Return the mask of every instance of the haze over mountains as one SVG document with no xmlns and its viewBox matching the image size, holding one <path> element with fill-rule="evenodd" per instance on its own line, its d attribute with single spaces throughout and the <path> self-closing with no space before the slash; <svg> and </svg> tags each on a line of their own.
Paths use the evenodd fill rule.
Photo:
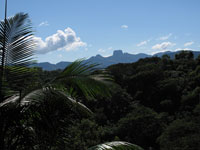
<svg viewBox="0 0 200 150">
<path fill-rule="evenodd" d="M 158 56 L 156 57 L 161 57 L 166 54 L 170 56 L 173 60 L 176 54 L 180 52 L 180 51 L 173 52 L 169 51 L 157 53 L 153 55 L 144 54 L 144 53 L 135 54 L 123 53 L 123 51 L 121 50 L 115 50 L 113 53 L 113 55 L 108 57 L 104 57 L 100 55 L 99 54 L 90 58 L 84 61 L 88 62 L 100 64 L 99 67 L 101 68 L 105 68 L 111 65 L 121 63 L 130 63 L 135 62 L 142 58 L 151 57 Z M 47 62 L 38 63 L 32 66 L 36 67 L 40 67 L 44 70 L 53 71 L 51 70 L 63 69 L 71 63 L 72 62 L 66 62 L 62 61 L 56 64 L 52 64 L 48 62 Z M 192 51 L 194 55 L 194 59 L 195 58 L 200 54 L 200 51 Z"/>
</svg>

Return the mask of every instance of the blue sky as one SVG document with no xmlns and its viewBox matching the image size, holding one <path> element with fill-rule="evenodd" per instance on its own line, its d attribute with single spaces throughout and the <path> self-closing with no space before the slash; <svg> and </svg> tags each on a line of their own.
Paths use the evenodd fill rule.
<svg viewBox="0 0 200 150">
<path fill-rule="evenodd" d="M 38 44 L 36 51 L 36 59 L 40 62 L 49 61 L 47 62 L 56 63 L 60 61 L 73 61 L 79 58 L 88 58 L 97 54 L 104 56 L 112 55 L 113 50 L 121 49 L 125 52 L 134 54 L 139 53 L 143 53 L 152 54 L 157 52 L 170 50 L 175 51 L 181 49 L 185 49 L 200 50 L 200 8 L 199 10 L 200 0 L 8 0 L 8 16 L 12 16 L 18 12 L 23 12 L 28 13 L 32 21 L 35 32 L 35 39 Z M 0 18 L 3 19 L 3 8 L 4 0 L 0 0 Z"/>
</svg>

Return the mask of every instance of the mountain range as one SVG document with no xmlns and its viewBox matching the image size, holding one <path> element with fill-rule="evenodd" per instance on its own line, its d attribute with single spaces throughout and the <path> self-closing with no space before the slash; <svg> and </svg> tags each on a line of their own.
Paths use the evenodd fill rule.
<svg viewBox="0 0 200 150">
<path fill-rule="evenodd" d="M 144 54 L 144 53 L 135 54 L 123 53 L 123 51 L 121 50 L 115 50 L 114 52 L 113 50 L 113 55 L 108 57 L 104 57 L 98 54 L 98 55 L 88 58 L 90 59 L 85 60 L 85 62 L 101 64 L 98 66 L 101 68 L 105 68 L 111 65 L 121 63 L 130 63 L 135 62 L 142 58 L 153 57 L 161 57 L 166 54 L 167 55 L 169 55 L 171 59 L 174 59 L 176 54 L 180 52 L 180 51 L 173 52 L 169 51 L 157 53 L 153 55 Z M 52 64 L 48 62 L 37 63 L 37 64 L 32 65 L 32 67 L 39 67 L 43 69 L 44 70 L 53 71 L 51 70 L 63 69 L 71 63 L 72 62 L 68 62 L 62 61 L 56 64 Z M 194 55 L 194 58 L 197 58 L 200 53 L 200 51 L 192 51 Z"/>
</svg>

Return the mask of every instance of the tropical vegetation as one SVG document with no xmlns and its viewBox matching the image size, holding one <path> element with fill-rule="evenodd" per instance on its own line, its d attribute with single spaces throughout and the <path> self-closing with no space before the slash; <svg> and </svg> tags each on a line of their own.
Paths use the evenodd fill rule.
<svg viewBox="0 0 200 150">
<path fill-rule="evenodd" d="M 33 63 L 34 46 L 33 33 L 30 20 L 28 19 L 28 15 L 23 13 L 19 13 L 12 17 L 0 22 L 0 62 L 1 60 L 0 76 L 0 150 L 38 150 L 75 149 L 85 149 L 96 144 L 99 134 L 88 133 L 79 129 L 73 128 L 78 124 L 85 121 L 87 128 L 87 123 L 93 122 L 89 120 L 94 117 L 93 112 L 84 104 L 94 99 L 99 96 L 111 97 L 110 89 L 114 87 L 111 76 L 104 70 L 96 70 L 96 64 L 85 63 L 81 60 L 75 61 L 62 71 L 57 72 L 56 76 L 53 76 L 47 80 L 43 80 L 40 75 L 44 73 L 40 69 L 27 67 Z M 122 149 L 143 150 L 139 146 L 125 142 L 118 141 L 103 144 L 90 148 L 91 150 L 100 149 Z M 79 136 L 83 136 L 87 137 L 87 134 L 91 134 L 91 142 L 84 139 L 79 140 Z M 93 128 L 93 132 L 99 132 L 95 127 L 96 125 L 92 123 Z M 98 142 L 103 142 L 100 139 Z"/>
</svg>

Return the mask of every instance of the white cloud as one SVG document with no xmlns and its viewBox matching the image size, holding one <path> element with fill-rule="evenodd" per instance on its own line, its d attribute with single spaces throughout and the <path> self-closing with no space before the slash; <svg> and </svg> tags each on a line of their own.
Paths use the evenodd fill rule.
<svg viewBox="0 0 200 150">
<path fill-rule="evenodd" d="M 106 51 L 103 49 L 99 49 L 98 52 L 104 53 Z"/>
<path fill-rule="evenodd" d="M 162 42 L 164 43 L 157 44 L 152 47 L 152 49 L 159 50 L 165 50 L 169 48 L 170 47 L 172 47 L 176 45 L 175 43 L 167 42 Z"/>
<path fill-rule="evenodd" d="M 121 28 L 124 29 L 128 29 L 128 25 L 122 25 Z"/>
<path fill-rule="evenodd" d="M 177 48 L 173 50 L 169 50 L 170 51 L 176 51 L 174 52 L 179 51 L 183 51 L 181 50 L 186 51 L 194 51 L 194 49 L 188 48 Z M 159 50 L 161 51 L 152 52 L 151 54 L 153 55 L 160 52 L 164 52 L 169 51 L 167 50 Z"/>
<path fill-rule="evenodd" d="M 174 50 L 176 51 L 185 50 L 185 51 L 190 50 L 194 50 L 190 48 L 178 48 Z"/>
<path fill-rule="evenodd" d="M 45 22 L 41 22 L 39 25 L 39 27 L 44 26 L 49 26 L 49 25 L 48 21 L 43 21 Z"/>
<path fill-rule="evenodd" d="M 159 40 L 165 40 L 169 39 L 172 35 L 172 33 L 170 33 L 167 35 L 159 38 Z"/>
<path fill-rule="evenodd" d="M 147 44 L 148 41 L 143 41 L 139 43 L 138 42 L 137 47 L 139 47 Z"/>
<path fill-rule="evenodd" d="M 105 49 L 100 48 L 98 51 L 98 52 L 103 53 L 105 53 L 107 51 L 113 50 L 113 47 L 107 47 L 109 48 Z"/>
<path fill-rule="evenodd" d="M 84 47 L 88 45 L 87 44 L 83 42 L 82 42 L 80 38 L 76 36 L 76 33 L 70 28 L 66 28 L 64 31 L 60 30 L 56 31 L 58 32 L 48 37 L 44 40 L 43 40 L 39 37 L 34 37 L 34 39 L 37 45 L 37 51 L 35 51 L 39 54 L 43 54 L 54 51 L 58 50 L 62 50 L 63 49 L 69 51 L 80 47 Z"/>
<path fill-rule="evenodd" d="M 193 45 L 195 43 L 192 41 L 190 42 L 188 42 L 184 44 L 185 47 Z"/>
<path fill-rule="evenodd" d="M 171 50 L 161 50 L 157 51 L 151 52 L 151 56 L 152 55 L 163 52 L 169 51 Z"/>
<path fill-rule="evenodd" d="M 109 57 L 113 55 L 111 54 L 109 55 L 103 55 L 103 57 Z"/>
</svg>

